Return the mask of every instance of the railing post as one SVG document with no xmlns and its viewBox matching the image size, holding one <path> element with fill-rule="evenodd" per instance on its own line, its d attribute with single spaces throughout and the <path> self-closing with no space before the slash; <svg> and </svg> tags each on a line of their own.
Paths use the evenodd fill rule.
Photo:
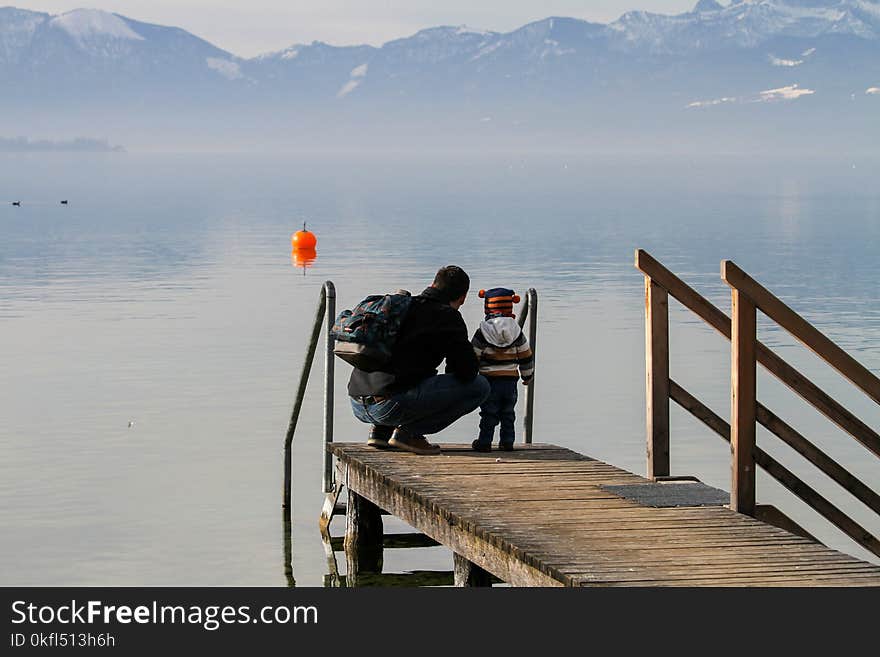
<svg viewBox="0 0 880 657">
<path fill-rule="evenodd" d="M 668 294 L 666 290 L 654 282 L 649 276 L 645 276 L 645 324 L 646 378 L 647 475 L 649 479 L 670 475 L 670 462 L 669 445 L 670 439 L 669 416 L 669 343 L 668 316 Z"/>
<path fill-rule="evenodd" d="M 332 491 L 334 483 L 333 459 L 326 447 L 333 441 L 335 363 L 333 350 L 335 342 L 330 333 L 336 318 L 336 294 L 334 284 L 330 281 L 326 281 L 324 285 L 326 296 L 326 312 L 325 355 L 323 444 L 323 492 L 328 493 Z"/>
<path fill-rule="evenodd" d="M 526 295 L 526 310 L 529 323 L 529 333 L 528 337 L 533 355 L 535 359 L 538 303 L 537 298 L 537 291 L 533 288 L 529 288 Z M 525 387 L 524 441 L 527 445 L 532 443 L 534 408 L 534 398 L 535 376 L 533 376 L 529 385 Z"/>
<path fill-rule="evenodd" d="M 734 287 L 732 294 L 731 379 L 731 433 L 732 477 L 730 509 L 753 517 L 755 511 L 755 463 L 754 456 L 756 429 L 756 308 L 754 302 Z"/>
<path fill-rule="evenodd" d="M 284 450 L 284 478 L 282 498 L 282 506 L 289 518 L 291 499 L 292 469 L 292 442 L 305 395 L 309 376 L 320 335 L 320 329 L 323 322 L 327 302 L 326 286 L 322 289 L 302 370 L 285 439 Z"/>
</svg>

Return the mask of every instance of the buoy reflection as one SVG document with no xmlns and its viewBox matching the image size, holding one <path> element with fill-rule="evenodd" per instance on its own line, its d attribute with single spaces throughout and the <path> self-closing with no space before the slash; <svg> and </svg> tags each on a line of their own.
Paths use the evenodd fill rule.
<svg viewBox="0 0 880 657">
<path fill-rule="evenodd" d="M 291 251 L 291 262 L 294 267 L 303 269 L 303 273 L 305 276 L 305 270 L 313 265 L 317 258 L 317 254 L 315 249 L 295 249 Z"/>
</svg>

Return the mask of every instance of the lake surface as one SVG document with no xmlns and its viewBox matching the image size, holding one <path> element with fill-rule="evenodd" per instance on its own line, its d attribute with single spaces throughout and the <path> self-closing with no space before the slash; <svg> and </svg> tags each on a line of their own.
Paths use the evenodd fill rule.
<svg viewBox="0 0 880 657">
<path fill-rule="evenodd" d="M 482 317 L 475 290 L 499 285 L 540 294 L 535 441 L 560 444 L 642 474 L 645 468 L 643 277 L 632 267 L 634 248 L 645 248 L 728 313 L 730 292 L 719 276 L 719 261 L 730 257 L 873 370 L 880 373 L 880 162 L 863 160 L 635 159 L 563 155 L 325 156 L 74 154 L 0 155 L 0 528 L 0 585 L 285 585 L 280 505 L 283 440 L 321 283 L 335 281 L 340 310 L 377 291 L 421 290 L 443 264 L 459 264 L 471 274 L 473 292 L 461 311 L 472 329 Z M 315 368 L 294 446 L 293 574 L 298 586 L 321 586 L 328 567 L 316 525 L 321 503 L 321 361 Z M 729 416 L 729 343 L 671 301 L 671 375 L 725 418 Z M 759 374 L 759 398 L 876 490 L 880 485 L 880 461 L 777 382 Z M 728 445 L 672 404 L 672 474 L 692 474 L 717 487 L 729 489 Z M 880 408 L 780 330 L 762 321 L 758 336 L 875 428 L 880 426 Z M 782 488 L 759 473 L 758 501 L 777 505 L 831 546 L 865 558 L 867 554 Z M 878 535 L 877 518 L 763 430 L 758 443 Z M 451 569 L 451 554 L 443 548 L 386 551 L 385 572 Z M 336 441 L 365 440 L 366 432 L 344 404 L 348 367 L 340 362 L 337 371 Z M 290 236 L 306 218 L 319 239 L 317 260 L 305 270 L 290 257 Z M 437 436 L 440 441 L 470 443 L 478 420 L 474 413 Z"/>
</svg>

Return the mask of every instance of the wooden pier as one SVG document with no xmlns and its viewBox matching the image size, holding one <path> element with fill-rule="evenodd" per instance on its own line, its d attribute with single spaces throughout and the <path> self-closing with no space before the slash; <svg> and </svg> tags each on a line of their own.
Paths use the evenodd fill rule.
<svg viewBox="0 0 880 657">
<path fill-rule="evenodd" d="M 423 457 L 332 441 L 332 339 L 327 333 L 325 369 L 325 501 L 320 519 L 332 582 L 343 582 L 334 565 L 339 540 L 329 536 L 329 524 L 335 514 L 346 512 L 347 585 L 380 583 L 384 548 L 443 544 L 454 552 L 454 572 L 429 572 L 433 581 L 467 586 L 486 585 L 498 580 L 519 586 L 880 586 L 880 567 L 823 546 L 776 508 L 757 503 L 756 472 L 760 468 L 856 544 L 880 558 L 880 537 L 756 443 L 756 430 L 760 425 L 869 510 L 880 517 L 880 494 L 758 399 L 757 369 L 759 365 L 843 431 L 839 439 L 855 439 L 870 458 L 880 457 L 880 434 L 758 339 L 758 311 L 768 317 L 880 406 L 880 379 L 731 261 L 722 261 L 721 278 L 731 289 L 730 317 L 646 252 L 637 249 L 634 265 L 644 275 L 645 315 L 647 479 L 562 447 L 525 444 L 513 452 L 476 453 L 467 445 L 445 445 L 440 456 Z M 730 421 L 670 377 L 669 299 L 675 299 L 730 342 Z M 688 476 L 671 477 L 670 401 L 685 409 L 731 446 L 730 493 L 711 488 Z M 290 445 L 326 303 L 332 308 L 332 284 L 328 282 L 321 300 L 285 446 L 285 510 L 289 515 Z M 397 516 L 421 533 L 385 536 L 381 517 L 385 513 Z M 535 344 L 537 295 L 531 288 L 520 318 L 530 315 L 530 343 Z M 523 440 L 531 443 L 534 383 L 528 389 Z M 342 491 L 347 489 L 348 505 L 338 504 Z"/>
<path fill-rule="evenodd" d="M 494 578 L 518 586 L 880 586 L 880 568 L 728 508 L 725 493 L 688 480 L 655 482 L 570 450 L 552 445 L 523 445 L 513 452 L 476 453 L 464 445 L 444 445 L 441 456 L 423 456 L 338 442 L 327 447 L 337 460 L 337 484 L 348 491 L 346 535 L 350 580 L 353 569 L 381 565 L 383 509 L 454 552 L 455 585 L 463 586 L 488 585 Z"/>
</svg>

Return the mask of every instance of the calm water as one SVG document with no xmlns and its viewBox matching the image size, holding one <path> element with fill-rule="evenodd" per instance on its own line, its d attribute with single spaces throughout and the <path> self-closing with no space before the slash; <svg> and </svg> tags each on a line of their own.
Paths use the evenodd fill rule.
<svg viewBox="0 0 880 657">
<path fill-rule="evenodd" d="M 632 160 L 525 155 L 423 158 L 112 155 L 0 155 L 0 405 L 0 585 L 284 585 L 280 505 L 282 443 L 320 283 L 333 279 L 342 309 L 375 291 L 423 288 L 440 265 L 456 262 L 470 272 L 474 287 L 537 288 L 541 296 L 535 440 L 567 446 L 639 473 L 644 473 L 643 277 L 632 267 L 633 248 L 644 247 L 721 307 L 729 310 L 729 291 L 718 276 L 720 260 L 732 258 L 874 370 L 880 372 L 880 262 L 876 256 L 880 227 L 879 163 L 866 161 Z M 298 585 L 320 586 L 328 569 L 316 525 L 321 500 L 321 379 L 314 377 L 294 444 L 293 572 Z M 672 303 L 672 376 L 727 418 L 728 343 Z M 759 379 L 760 399 L 876 489 L 880 480 L 878 460 L 773 380 Z M 673 405 L 672 473 L 696 475 L 709 484 L 729 488 L 729 456 L 726 444 Z M 880 427 L 880 409 L 781 332 L 763 323 L 759 336 L 872 425 Z M 758 500 L 778 505 L 835 548 L 866 555 L 783 489 L 761 476 Z M 880 523 L 781 443 L 762 432 L 759 443 L 878 534 Z M 386 551 L 385 571 L 450 570 L 452 556 L 443 548 Z M 319 237 L 318 260 L 307 271 L 293 266 L 288 239 L 305 217 Z M 337 440 L 363 440 L 365 432 L 342 403 L 336 412 Z M 442 441 L 467 443 L 475 436 L 475 414 L 439 435 Z M 480 304 L 473 295 L 462 310 L 471 328 L 480 320 Z M 343 399 L 347 369 L 339 367 L 337 396 Z"/>
</svg>

